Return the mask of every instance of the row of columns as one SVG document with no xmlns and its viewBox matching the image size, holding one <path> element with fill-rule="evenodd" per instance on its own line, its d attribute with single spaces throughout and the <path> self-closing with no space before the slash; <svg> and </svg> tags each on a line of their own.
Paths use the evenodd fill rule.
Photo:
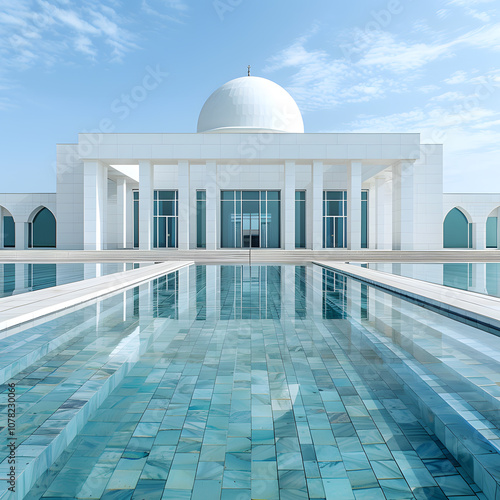
<svg viewBox="0 0 500 500">
<path fill-rule="evenodd" d="M 108 167 L 98 161 L 86 161 L 84 167 L 84 241 L 86 250 L 97 250 L 107 248 L 107 187 Z M 393 166 L 392 195 L 392 248 L 396 250 L 409 250 L 413 248 L 413 165 L 410 161 Z M 154 164 L 149 160 L 139 160 L 139 249 L 148 250 L 153 248 L 154 193 Z M 347 209 L 347 247 L 352 250 L 361 250 L 362 200 L 363 166 L 361 161 L 352 161 L 348 164 Z M 323 246 L 323 211 L 324 167 L 322 161 L 314 161 L 312 165 L 312 185 L 309 195 L 311 199 L 308 206 L 311 213 L 307 220 L 311 227 L 309 231 L 309 245 L 314 250 L 321 250 Z M 295 250 L 295 208 L 296 168 L 295 161 L 285 161 L 284 188 L 282 192 L 282 222 L 283 246 L 285 250 Z M 190 246 L 190 215 L 192 211 L 190 204 L 190 170 L 188 161 L 184 160 L 178 162 L 178 249 L 188 250 Z M 217 166 L 215 161 L 206 161 L 206 193 L 206 248 L 212 250 L 218 248 L 218 231 L 217 208 L 220 197 L 217 182 Z M 127 221 L 131 214 L 127 206 L 127 184 L 125 178 L 117 180 L 118 229 L 119 239 L 118 244 L 127 247 Z M 386 187 L 382 183 L 376 186 L 377 194 L 375 221 L 378 227 L 388 227 L 388 211 L 382 209 L 385 198 L 391 194 L 385 191 Z"/>
</svg>

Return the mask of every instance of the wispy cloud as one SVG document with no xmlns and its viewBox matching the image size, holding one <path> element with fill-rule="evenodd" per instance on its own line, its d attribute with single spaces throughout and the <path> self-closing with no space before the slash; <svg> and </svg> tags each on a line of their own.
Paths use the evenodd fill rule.
<svg viewBox="0 0 500 500">
<path fill-rule="evenodd" d="M 141 5 L 143 11 L 152 16 L 158 17 L 163 20 L 178 23 L 183 23 L 185 18 L 190 10 L 187 1 L 183 0 L 142 0 Z"/>
<path fill-rule="evenodd" d="M 34 64 L 53 65 L 67 57 L 74 61 L 74 51 L 92 59 L 98 56 L 114 61 L 120 61 L 127 52 L 138 48 L 136 36 L 124 26 L 127 22 L 109 3 L 92 0 L 82 3 L 76 3 L 63 1 L 33 0 L 0 0 L 0 53 L 1 59 L 0 70 L 18 70 L 27 68 Z"/>
<path fill-rule="evenodd" d="M 489 3 L 491 5 L 494 0 L 449 0 L 447 4 L 453 7 L 459 6 L 463 8 L 466 15 L 472 18 L 480 21 L 486 23 L 491 21 L 494 10 L 489 11 L 479 10 L 474 7 L 487 7 Z"/>
<path fill-rule="evenodd" d="M 445 170 L 446 188 L 451 189 L 464 183 L 459 176 L 470 175 L 471 160 L 476 156 L 498 172 L 497 180 L 500 184 L 500 172 L 497 159 L 500 152 L 500 71 L 491 69 L 500 48 L 500 23 L 487 21 L 463 9 L 488 7 L 489 0 L 451 0 L 436 18 L 450 20 L 458 8 L 471 17 L 470 21 L 443 31 L 435 31 L 424 21 L 415 21 L 413 28 L 400 33 L 381 30 L 367 31 L 352 29 L 327 45 L 318 43 L 318 30 L 299 37 L 269 60 L 265 70 L 270 74 L 280 71 L 287 87 L 304 112 L 342 107 L 344 116 L 349 117 L 349 108 L 357 114 L 339 124 L 323 131 L 352 132 L 420 132 L 424 142 L 445 144 Z M 347 108 L 348 103 L 373 103 L 365 108 L 369 114 L 359 115 L 360 107 Z M 340 55 L 338 47 L 347 40 L 351 42 Z M 479 183 L 470 189 L 482 190 Z M 455 69 L 446 76 L 447 68 Z M 396 96 L 405 94 L 405 100 Z"/>
<path fill-rule="evenodd" d="M 382 98 L 394 93 L 400 93 L 409 91 L 427 93 L 440 88 L 435 83 L 416 86 L 411 85 L 422 77 L 429 65 L 435 62 L 453 58 L 465 48 L 484 49 L 495 51 L 500 50 L 500 22 L 447 37 L 439 33 L 433 34 L 426 27 L 426 41 L 416 40 L 382 30 L 370 32 L 354 29 L 348 35 L 350 42 L 342 57 L 335 57 L 324 48 L 308 48 L 313 44 L 317 29 L 296 39 L 287 47 L 269 59 L 264 71 L 270 73 L 285 69 L 292 72 L 288 87 L 304 111 L 334 107 L 341 104 L 363 102 Z M 457 71 L 443 82 L 452 85 L 464 84 L 470 77 L 463 71 Z M 413 33 L 422 31 L 422 26 Z"/>
<path fill-rule="evenodd" d="M 366 102 L 383 96 L 390 92 L 401 92 L 405 87 L 405 83 L 387 77 L 381 74 L 374 74 L 368 63 L 364 62 L 353 63 L 346 58 L 333 58 L 323 49 L 308 50 L 305 46 L 314 33 L 302 36 L 295 41 L 291 45 L 269 60 L 268 65 L 264 68 L 264 72 L 269 73 L 285 69 L 295 71 L 288 87 L 303 110 L 310 110 L 334 107 L 342 103 L 349 103 Z"/>
<path fill-rule="evenodd" d="M 408 111 L 379 116 L 368 116 L 360 117 L 347 124 L 343 131 L 350 132 L 417 132 L 421 134 L 422 143 L 443 143 L 445 147 L 445 189 L 449 191 L 463 190 L 463 178 L 470 179 L 469 191 L 484 191 L 484 180 L 481 180 L 481 172 L 488 173 L 489 182 L 500 182 L 500 172 L 497 159 L 500 152 L 500 111 L 486 107 L 487 95 L 479 93 L 467 94 L 459 92 L 447 92 L 431 100 L 426 106 L 413 108 Z M 500 91 L 500 85 L 490 89 L 492 95 Z M 476 174 L 474 179 L 470 178 L 471 166 Z"/>
<path fill-rule="evenodd" d="M 74 63 L 79 59 L 74 56 L 79 54 L 87 59 L 121 62 L 127 53 L 140 49 L 140 41 L 136 33 L 137 19 L 131 17 L 127 8 L 115 0 L 87 0 L 83 2 L 71 2 L 67 0 L 0 0 L 0 71 L 25 69 L 35 64 L 49 66 L 68 60 Z M 143 0 L 143 11 L 149 19 L 164 15 L 174 21 L 187 15 L 189 8 L 185 0 Z"/>
</svg>

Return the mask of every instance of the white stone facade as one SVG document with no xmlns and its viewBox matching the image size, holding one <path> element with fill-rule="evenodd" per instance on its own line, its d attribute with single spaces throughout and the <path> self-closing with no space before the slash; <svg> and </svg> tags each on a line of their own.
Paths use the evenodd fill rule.
<svg viewBox="0 0 500 500">
<path fill-rule="evenodd" d="M 443 248 L 443 220 L 452 208 L 459 207 L 474 226 L 474 248 L 485 248 L 486 220 L 500 205 L 500 195 L 443 195 L 443 146 L 420 144 L 420 134 L 346 133 L 302 133 L 300 111 L 290 105 L 291 97 L 276 85 L 262 79 L 251 77 L 227 83 L 206 102 L 216 109 L 208 112 L 205 106 L 199 121 L 217 125 L 217 129 L 195 134 L 79 134 L 78 143 L 57 145 L 57 192 L 52 194 L 0 195 L 3 218 L 11 215 L 15 222 L 15 249 L 28 248 L 27 229 L 37 211 L 45 206 L 56 218 L 57 249 L 97 250 L 130 248 L 153 249 L 161 227 L 155 221 L 155 191 L 176 191 L 177 205 L 175 225 L 163 230 L 179 250 L 199 248 L 198 191 L 204 191 L 204 248 L 214 251 L 222 247 L 222 221 L 221 194 L 225 191 L 280 192 L 279 226 L 279 249 L 296 249 L 296 191 L 305 191 L 305 249 L 320 250 L 329 246 L 324 233 L 333 231 L 324 220 L 324 191 L 341 191 L 345 205 L 343 219 L 345 236 L 339 246 L 350 249 L 434 250 Z M 231 219 L 252 230 L 252 214 L 238 214 L 236 210 Z M 261 231 L 264 219 L 260 219 L 256 231 Z M 266 94 L 272 88 L 273 100 Z"/>
</svg>

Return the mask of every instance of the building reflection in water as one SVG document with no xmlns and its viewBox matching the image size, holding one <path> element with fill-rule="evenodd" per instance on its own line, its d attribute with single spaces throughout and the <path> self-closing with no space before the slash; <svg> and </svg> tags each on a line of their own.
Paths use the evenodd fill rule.
<svg viewBox="0 0 500 500">
<path fill-rule="evenodd" d="M 207 320 L 207 266 L 196 266 L 196 320 Z"/>
<path fill-rule="evenodd" d="M 307 288 L 306 277 L 306 266 L 295 266 L 295 319 L 304 319 L 307 315 L 307 296 L 306 292 Z"/>
<path fill-rule="evenodd" d="M 165 276 L 162 276 L 153 280 L 153 317 L 158 318 L 162 318 L 179 319 L 179 271 L 176 271 Z"/>
<path fill-rule="evenodd" d="M 236 265 L 209 266 L 197 265 L 155 279 L 150 283 L 135 287 L 129 296 L 133 299 L 134 316 L 151 315 L 156 318 L 167 318 L 176 320 L 205 321 L 258 319 L 281 320 L 285 315 L 298 320 L 313 316 L 327 320 L 337 320 L 352 317 L 356 319 L 369 319 L 370 291 L 367 285 L 330 270 L 316 266 Z"/>
<path fill-rule="evenodd" d="M 347 277 L 326 269 L 322 269 L 322 277 L 323 301 L 322 303 L 323 319 L 346 319 L 347 297 Z"/>
<path fill-rule="evenodd" d="M 220 266 L 220 320 L 241 319 L 281 319 L 281 266 Z"/>
</svg>

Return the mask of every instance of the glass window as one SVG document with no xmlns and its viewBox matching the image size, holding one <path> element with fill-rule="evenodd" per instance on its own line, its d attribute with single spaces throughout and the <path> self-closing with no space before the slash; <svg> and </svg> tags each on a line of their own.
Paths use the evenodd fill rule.
<svg viewBox="0 0 500 500">
<path fill-rule="evenodd" d="M 266 212 L 265 217 L 267 224 L 267 240 L 264 247 L 267 248 L 280 248 L 280 203 L 278 200 L 274 201 L 267 201 L 267 214 Z"/>
<path fill-rule="evenodd" d="M 327 191 L 326 194 L 327 195 L 326 199 L 329 200 L 340 201 L 344 199 L 344 193 L 347 193 L 344 191 Z"/>
<path fill-rule="evenodd" d="M 497 236 L 498 218 L 496 217 L 488 217 L 486 225 L 486 248 L 497 248 L 497 240 L 498 234 Z"/>
<path fill-rule="evenodd" d="M 361 248 L 368 248 L 368 191 L 362 191 L 361 196 Z"/>
<path fill-rule="evenodd" d="M 158 201 L 158 214 L 156 215 L 163 216 L 175 216 L 176 214 L 176 202 L 174 201 Z M 155 216 L 156 214 L 156 209 L 155 211 Z"/>
<path fill-rule="evenodd" d="M 344 248 L 345 246 L 346 221 L 346 217 L 334 217 L 334 244 L 336 248 Z"/>
<path fill-rule="evenodd" d="M 46 208 L 44 208 L 38 212 L 34 218 L 30 228 L 32 232 L 32 236 L 31 240 L 33 248 L 56 248 L 56 221 L 54 216 L 51 211 Z"/>
<path fill-rule="evenodd" d="M 197 248 L 206 248 L 206 191 L 197 191 L 197 206 L 196 204 L 197 212 Z"/>
<path fill-rule="evenodd" d="M 261 194 L 257 191 L 243 191 L 241 192 L 242 200 L 259 200 L 259 194 Z"/>
<path fill-rule="evenodd" d="M 443 234 L 443 244 L 444 248 L 470 248 L 472 229 L 472 225 L 468 223 L 466 216 L 457 208 L 453 208 L 447 215 L 444 221 Z"/>
<path fill-rule="evenodd" d="M 305 195 L 305 191 L 296 191 L 295 196 L 295 248 L 306 248 L 306 210 Z"/>
<path fill-rule="evenodd" d="M 347 191 L 324 191 L 323 198 L 323 214 L 324 218 L 323 229 L 323 248 L 346 248 L 347 210 Z"/>
<path fill-rule="evenodd" d="M 178 192 L 175 190 L 155 190 L 154 195 L 154 217 L 153 240 L 153 246 L 156 248 L 177 248 L 178 202 Z"/>
<path fill-rule="evenodd" d="M 155 192 L 158 193 L 158 199 L 161 200 L 176 200 L 177 198 L 177 191 L 166 191 L 163 190 Z"/>
<path fill-rule="evenodd" d="M 15 225 L 14 220 L 12 216 L 3 216 L 4 242 L 4 248 L 15 248 Z"/>
<path fill-rule="evenodd" d="M 221 248 L 230 248 L 280 248 L 280 191 L 221 191 Z"/>
</svg>

